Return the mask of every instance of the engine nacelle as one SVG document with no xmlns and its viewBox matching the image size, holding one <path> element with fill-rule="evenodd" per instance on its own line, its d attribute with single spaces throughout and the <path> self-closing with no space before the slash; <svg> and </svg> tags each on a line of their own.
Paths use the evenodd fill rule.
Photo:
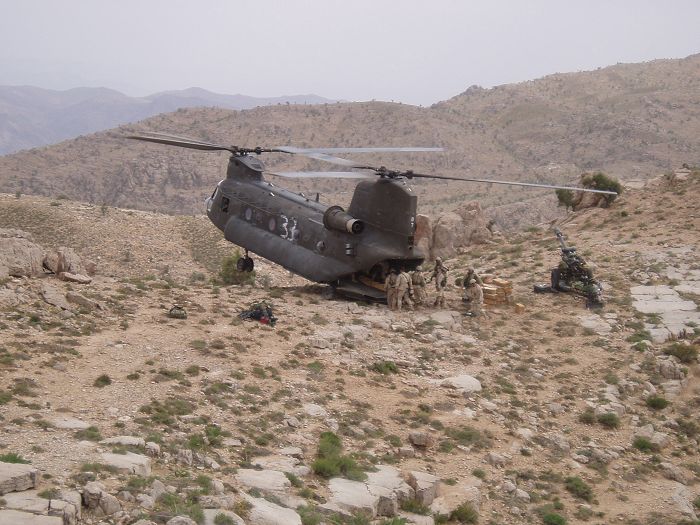
<svg viewBox="0 0 700 525">
<path fill-rule="evenodd" d="M 343 207 L 337 206 L 330 206 L 324 214 L 323 219 L 324 226 L 329 229 L 350 233 L 357 235 L 362 233 L 364 229 L 364 223 L 360 220 L 356 219 L 344 211 Z"/>
</svg>

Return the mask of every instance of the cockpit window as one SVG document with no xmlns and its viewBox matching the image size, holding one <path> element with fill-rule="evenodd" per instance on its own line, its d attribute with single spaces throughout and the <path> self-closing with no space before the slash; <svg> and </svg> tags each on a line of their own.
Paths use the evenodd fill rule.
<svg viewBox="0 0 700 525">
<path fill-rule="evenodd" d="M 230 199 L 226 197 L 222 197 L 221 204 L 221 211 L 224 212 L 228 212 L 229 202 L 230 204 Z"/>
</svg>

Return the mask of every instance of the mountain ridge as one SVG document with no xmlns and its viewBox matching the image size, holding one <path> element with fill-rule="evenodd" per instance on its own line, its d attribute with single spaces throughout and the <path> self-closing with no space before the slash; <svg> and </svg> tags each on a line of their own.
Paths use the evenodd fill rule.
<svg viewBox="0 0 700 525">
<path fill-rule="evenodd" d="M 12 153 L 24 149 L 43 146 L 78 136 L 111 128 L 131 122 L 139 121 L 154 115 L 187 107 L 217 106 L 232 109 L 248 109 L 261 105 L 284 104 L 330 103 L 334 101 L 313 94 L 272 97 L 254 97 L 240 94 L 232 95 L 216 93 L 200 88 L 191 88 L 159 92 L 142 97 L 131 97 L 111 88 L 101 87 L 78 87 L 65 90 L 54 90 L 31 86 L 0 86 L 0 155 Z"/>
</svg>

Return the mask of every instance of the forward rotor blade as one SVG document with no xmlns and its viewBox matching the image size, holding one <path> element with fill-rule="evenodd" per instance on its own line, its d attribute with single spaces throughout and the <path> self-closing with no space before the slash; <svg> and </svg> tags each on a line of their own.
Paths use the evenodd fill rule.
<svg viewBox="0 0 700 525">
<path fill-rule="evenodd" d="M 561 189 L 575 191 L 579 191 L 612 195 L 619 195 L 615 192 L 606 190 L 601 190 L 585 188 L 537 183 L 505 181 L 486 179 L 462 178 L 446 176 L 421 174 L 415 173 L 407 173 L 403 175 L 408 178 L 423 178 L 442 179 L 469 182 L 520 186 L 531 187 L 536 187 L 552 189 Z"/>
<path fill-rule="evenodd" d="M 126 138 L 157 143 L 207 151 L 217 151 L 222 150 L 229 151 L 232 153 L 236 153 L 237 149 L 231 146 L 227 146 L 190 139 L 153 133 L 154 134 L 127 135 Z"/>
<path fill-rule="evenodd" d="M 298 172 L 264 172 L 267 174 L 289 178 L 335 178 L 358 179 L 375 179 L 378 177 L 375 174 L 367 172 L 331 171 L 309 172 L 305 171 L 301 172 L 297 171 Z"/>
</svg>

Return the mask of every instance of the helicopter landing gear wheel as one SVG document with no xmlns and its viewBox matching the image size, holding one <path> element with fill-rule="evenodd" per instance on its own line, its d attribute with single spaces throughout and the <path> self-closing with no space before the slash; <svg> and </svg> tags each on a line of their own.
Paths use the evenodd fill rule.
<svg viewBox="0 0 700 525">
<path fill-rule="evenodd" d="M 242 257 L 237 260 L 236 267 L 239 272 L 251 272 L 254 268 L 254 262 L 252 258 L 248 257 Z"/>
</svg>

